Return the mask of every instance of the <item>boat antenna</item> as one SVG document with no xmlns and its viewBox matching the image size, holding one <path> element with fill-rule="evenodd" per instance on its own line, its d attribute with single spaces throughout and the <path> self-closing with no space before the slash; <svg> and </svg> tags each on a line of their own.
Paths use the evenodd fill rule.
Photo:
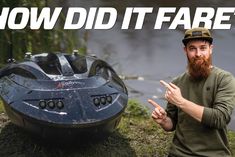
<svg viewBox="0 0 235 157">
<path fill-rule="evenodd" d="M 9 56 L 7 60 L 7 63 L 11 63 L 15 62 L 15 60 L 13 54 L 13 39 L 12 35 L 13 37 L 13 33 L 11 30 L 10 35 L 10 40 L 8 40 L 8 44 Z"/>
</svg>

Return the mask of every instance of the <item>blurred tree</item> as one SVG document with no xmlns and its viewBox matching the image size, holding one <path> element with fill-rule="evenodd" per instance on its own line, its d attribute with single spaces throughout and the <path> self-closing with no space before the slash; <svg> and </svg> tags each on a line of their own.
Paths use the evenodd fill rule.
<svg viewBox="0 0 235 157">
<path fill-rule="evenodd" d="M 84 39 L 79 39 L 77 30 L 63 30 L 63 26 L 65 19 L 64 10 L 60 15 L 60 16 L 55 26 L 52 30 L 46 30 L 42 28 L 35 30 L 30 29 L 27 25 L 26 28 L 21 30 L 11 30 L 6 26 L 6 30 L 0 30 L 0 66 L 2 66 L 10 56 L 11 47 L 11 43 L 14 56 L 15 60 L 23 59 L 25 52 L 39 53 L 40 52 L 53 52 L 57 51 L 64 52 L 72 52 L 73 49 L 78 49 L 78 45 L 84 54 L 86 50 L 85 44 L 83 43 Z M 28 7 L 26 8 L 34 7 L 38 7 L 40 11 L 44 7 L 50 7 L 53 12 L 53 7 L 47 5 L 54 2 L 53 1 L 47 0 L 41 1 L 43 0 L 18 0 L 12 1 L 6 0 L 2 0 L 0 3 L 0 14 L 3 7 L 9 7 L 11 11 L 11 9 L 17 7 Z M 21 19 L 20 15 L 17 15 L 16 21 Z"/>
</svg>

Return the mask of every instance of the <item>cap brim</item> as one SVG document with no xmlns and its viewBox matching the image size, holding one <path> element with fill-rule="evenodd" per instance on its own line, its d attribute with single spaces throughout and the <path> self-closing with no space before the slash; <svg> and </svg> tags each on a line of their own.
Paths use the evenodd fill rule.
<svg viewBox="0 0 235 157">
<path fill-rule="evenodd" d="M 185 46 L 186 44 L 187 43 L 191 40 L 199 39 L 206 40 L 212 43 L 213 42 L 213 38 L 209 37 L 190 37 L 192 38 L 184 39 L 182 41 L 184 44 Z"/>
</svg>

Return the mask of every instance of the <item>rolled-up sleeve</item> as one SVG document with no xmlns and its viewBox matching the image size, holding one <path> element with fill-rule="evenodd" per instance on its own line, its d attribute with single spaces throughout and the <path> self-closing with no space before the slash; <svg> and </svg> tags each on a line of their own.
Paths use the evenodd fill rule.
<svg viewBox="0 0 235 157">
<path fill-rule="evenodd" d="M 217 91 L 215 95 L 215 97 L 212 108 L 206 107 L 205 107 L 203 112 L 202 123 L 207 126 L 215 128 L 220 129 L 224 128 L 230 121 L 232 112 L 235 104 L 235 81 L 234 77 L 231 74 L 227 73 L 229 74 L 225 74 L 219 82 L 218 84 Z"/>
</svg>

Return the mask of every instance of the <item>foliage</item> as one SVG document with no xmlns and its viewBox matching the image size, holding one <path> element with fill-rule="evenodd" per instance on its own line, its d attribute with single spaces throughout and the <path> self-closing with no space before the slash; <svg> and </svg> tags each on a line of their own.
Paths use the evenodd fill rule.
<svg viewBox="0 0 235 157">
<path fill-rule="evenodd" d="M 0 31 L 0 49 L 1 47 L 0 56 L 0 67 L 5 63 L 7 59 L 11 57 L 10 54 L 12 48 L 14 56 L 16 60 L 23 58 L 25 53 L 28 52 L 38 53 L 41 52 L 54 52 L 58 51 L 63 52 L 72 52 L 73 49 L 78 49 L 78 45 L 83 51 L 87 49 L 85 45 L 82 41 L 84 39 L 78 39 L 78 32 L 75 30 L 64 30 L 62 25 L 65 19 L 62 11 L 54 29 L 50 30 L 46 30 L 42 28 L 35 30 L 30 29 L 28 26 L 24 29 L 20 30 L 11 30 L 7 28 Z M 0 7 L 8 7 L 12 8 L 17 7 L 39 7 L 39 14 L 41 9 L 44 7 L 50 6 L 51 0 L 47 0 L 43 1 L 39 0 L 20 0 L 12 1 L 4 0 L 0 2 Z M 16 19 L 16 22 L 21 19 L 21 15 L 19 14 Z M 53 10 L 51 8 L 51 13 Z M 52 8 L 54 7 L 49 7 Z"/>
<path fill-rule="evenodd" d="M 138 117 L 145 118 L 149 118 L 149 115 L 147 107 L 146 107 L 142 105 L 140 105 L 138 101 L 134 99 L 130 99 L 132 100 L 129 100 L 128 105 L 126 109 L 126 113 L 125 111 L 124 116 L 129 117 L 134 117 L 134 118 Z"/>
<path fill-rule="evenodd" d="M 169 148 L 172 137 L 172 133 L 170 133 L 166 132 L 157 125 L 150 117 L 149 110 L 148 112 L 147 108 L 140 104 L 135 100 L 131 100 L 128 104 L 124 117 L 121 122 L 119 128 L 119 132 L 127 137 L 129 141 L 131 147 L 135 152 L 137 156 L 155 156 L 159 157 L 166 156 Z"/>
<path fill-rule="evenodd" d="M 0 113 L 3 113 L 4 112 L 3 103 L 0 99 Z"/>
<path fill-rule="evenodd" d="M 235 132 L 233 131 L 229 131 L 228 135 L 230 148 L 232 151 L 234 157 L 235 155 Z"/>
</svg>

